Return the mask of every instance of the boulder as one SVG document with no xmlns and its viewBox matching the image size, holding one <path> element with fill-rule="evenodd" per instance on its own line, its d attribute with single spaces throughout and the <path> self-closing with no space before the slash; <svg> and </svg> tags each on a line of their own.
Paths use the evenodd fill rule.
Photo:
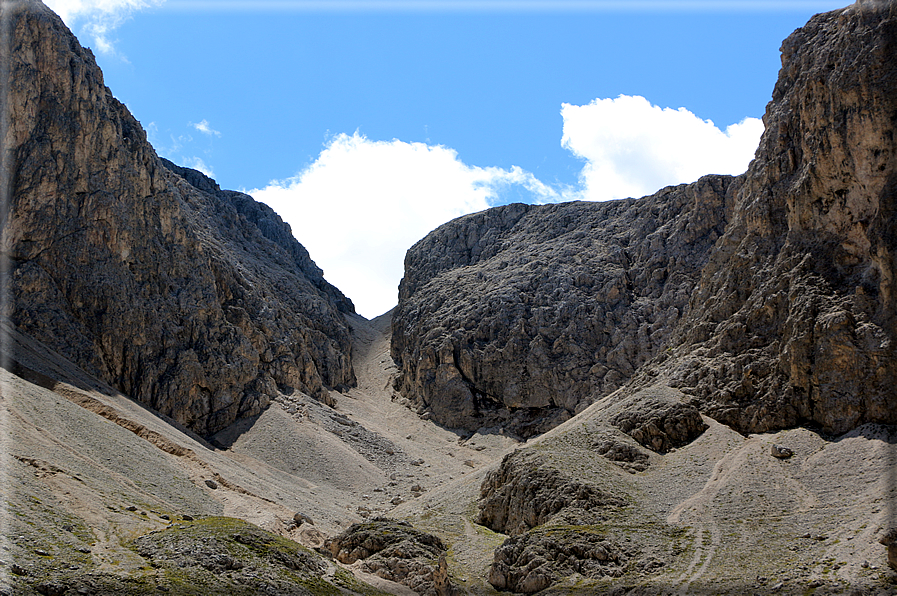
<svg viewBox="0 0 897 596">
<path fill-rule="evenodd" d="M 481 486 L 477 523 L 501 533 L 516 535 L 543 524 L 564 512 L 575 519 L 580 524 L 594 523 L 600 520 L 608 508 L 623 506 L 627 502 L 622 498 L 608 493 L 591 484 L 576 479 L 554 468 L 537 453 L 522 450 L 513 452 L 504 457 L 499 467 L 486 475 Z"/>
<path fill-rule="evenodd" d="M 684 446 L 702 434 L 707 427 L 696 407 L 677 400 L 667 391 L 657 389 L 642 390 L 621 401 L 615 408 L 620 411 L 610 420 L 611 424 L 630 436 L 643 446 L 660 453 L 665 452 L 672 448 Z"/>
<path fill-rule="evenodd" d="M 409 523 L 376 516 L 367 522 L 353 524 L 343 533 L 327 542 L 326 546 L 337 560 L 345 564 L 360 562 L 363 570 L 394 582 L 400 583 L 425 596 L 452 596 L 456 590 L 449 580 L 445 556 L 446 548 L 438 537 L 415 529 Z"/>
<path fill-rule="evenodd" d="M 624 573 L 630 554 L 598 532 L 578 531 L 565 528 L 546 528 L 540 531 L 533 531 L 507 539 L 494 553 L 494 561 L 489 571 L 488 582 L 498 589 L 511 592 L 531 594 L 547 588 L 560 579 L 577 573 L 584 577 L 592 579 L 605 576 L 618 577 Z"/>
</svg>

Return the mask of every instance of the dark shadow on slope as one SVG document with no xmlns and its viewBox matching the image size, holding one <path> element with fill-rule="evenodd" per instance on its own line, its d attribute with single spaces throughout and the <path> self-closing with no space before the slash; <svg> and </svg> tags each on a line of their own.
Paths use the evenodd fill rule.
<svg viewBox="0 0 897 596">
<path fill-rule="evenodd" d="M 167 416 L 130 397 L 123 394 L 88 373 L 56 352 L 17 329 L 5 319 L 0 324 L 0 331 L 3 335 L 3 353 L 0 359 L 0 367 L 30 383 L 59 394 L 83 407 L 111 420 L 138 434 L 156 434 L 136 422 L 127 420 L 88 394 L 95 393 L 114 398 L 126 399 L 146 412 L 207 448 L 213 449 L 212 445 L 194 432 Z M 77 399 L 73 399 L 71 388 L 80 390 Z M 166 445 L 172 442 L 160 439 Z M 159 446 L 160 441 L 151 441 Z M 171 447 L 178 452 L 178 447 Z"/>
</svg>

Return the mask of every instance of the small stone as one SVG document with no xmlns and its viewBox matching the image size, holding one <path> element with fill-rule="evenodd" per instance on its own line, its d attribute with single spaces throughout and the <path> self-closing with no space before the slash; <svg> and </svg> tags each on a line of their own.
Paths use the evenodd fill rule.
<svg viewBox="0 0 897 596">
<path fill-rule="evenodd" d="M 44 556 L 51 556 L 51 553 L 48 552 L 42 549 L 35 549 L 34 551 L 37 555 Z"/>
<path fill-rule="evenodd" d="M 170 520 L 170 516 L 169 516 L 166 514 L 163 514 L 159 515 L 160 519 L 166 520 Z"/>
<path fill-rule="evenodd" d="M 208 479 L 206 479 L 205 482 L 206 486 L 211 489 L 214 490 L 218 488 L 218 484 L 214 480 Z"/>
<path fill-rule="evenodd" d="M 864 560 L 862 564 L 861 563 L 861 567 L 865 569 L 870 567 L 870 562 L 869 564 L 868 560 Z"/>
<path fill-rule="evenodd" d="M 185 514 L 181 516 L 183 521 L 194 521 L 194 517 L 190 515 Z"/>
<path fill-rule="evenodd" d="M 420 466 L 424 464 L 426 462 L 422 459 L 413 460 L 413 461 L 409 463 L 414 466 Z"/>
<path fill-rule="evenodd" d="M 772 456 L 781 459 L 786 459 L 792 457 L 794 454 L 790 448 L 772 443 L 770 452 Z"/>
<path fill-rule="evenodd" d="M 472 460 L 469 459 L 464 461 L 464 464 L 469 467 L 474 468 L 476 467 L 476 463 Z"/>
<path fill-rule="evenodd" d="M 301 512 L 294 513 L 293 519 L 294 523 L 298 526 L 305 524 L 314 525 L 314 523 L 310 517 Z"/>
<path fill-rule="evenodd" d="M 126 510 L 132 512 L 136 512 L 137 510 L 136 506 L 131 505 L 131 506 L 126 507 Z"/>
<path fill-rule="evenodd" d="M 404 500 L 399 496 L 395 496 L 391 501 L 392 504 L 397 506 L 404 502 Z"/>
</svg>

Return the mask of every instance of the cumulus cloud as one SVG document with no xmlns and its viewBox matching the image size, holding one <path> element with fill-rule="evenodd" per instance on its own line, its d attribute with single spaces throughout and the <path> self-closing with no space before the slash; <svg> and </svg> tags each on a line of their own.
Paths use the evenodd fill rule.
<svg viewBox="0 0 897 596">
<path fill-rule="evenodd" d="M 454 150 L 445 147 L 398 141 L 373 141 L 357 133 L 351 135 L 341 134 L 331 139 L 314 163 L 291 179 L 270 182 L 265 188 L 247 191 L 256 198 L 269 205 L 291 225 L 294 235 L 309 251 L 328 279 L 354 301 L 359 314 L 370 318 L 383 313 L 396 305 L 398 284 L 402 276 L 405 251 L 434 228 L 456 217 L 485 209 L 498 202 L 506 191 L 517 185 L 545 201 L 557 199 L 557 193 L 521 169 L 482 168 L 464 164 Z"/>
<path fill-rule="evenodd" d="M 111 37 L 112 32 L 117 28 L 136 11 L 163 4 L 165 0 L 45 0 L 45 4 L 57 13 L 70 29 L 74 30 L 76 25 L 80 25 L 93 41 L 94 49 L 105 54 L 115 54 L 114 41 Z"/>
<path fill-rule="evenodd" d="M 747 118 L 721 131 L 711 120 L 702 120 L 684 108 L 672 109 L 655 106 L 643 97 L 622 95 L 614 99 L 597 99 L 584 106 L 563 104 L 561 111 L 563 122 L 562 145 L 585 162 L 580 178 L 582 199 L 601 200 L 644 196 L 668 185 L 691 182 L 706 174 L 740 174 L 746 170 L 758 145 L 764 126 L 758 118 Z"/>
<path fill-rule="evenodd" d="M 189 123 L 189 125 L 206 135 L 220 137 L 222 133 L 218 131 L 211 128 L 208 120 L 204 119 L 198 123 Z"/>
</svg>

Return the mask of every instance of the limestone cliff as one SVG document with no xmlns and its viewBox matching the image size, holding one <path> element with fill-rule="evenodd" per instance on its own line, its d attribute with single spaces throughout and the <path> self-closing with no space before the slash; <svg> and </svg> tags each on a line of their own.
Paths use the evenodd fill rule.
<svg viewBox="0 0 897 596">
<path fill-rule="evenodd" d="M 861 1 L 849 8 L 816 16 L 783 42 L 782 68 L 764 119 L 766 131 L 734 204 L 734 215 L 703 273 L 689 313 L 675 337 L 677 358 L 660 365 L 705 413 L 744 432 L 759 432 L 811 423 L 840 434 L 867 422 L 897 423 L 897 408 L 893 388 L 897 379 L 895 269 L 897 242 L 897 4 Z"/>
<path fill-rule="evenodd" d="M 277 392 L 298 389 L 324 399 L 328 387 L 354 384 L 349 337 L 342 313 L 354 310 L 350 301 L 329 284 L 278 216 L 246 195 L 219 190 L 212 180 L 158 159 L 138 121 L 110 93 L 90 51 L 81 47 L 59 18 L 37 0 L 2 3 L 4 96 L 3 161 L 6 205 L 3 214 L 2 256 L 7 266 L 7 299 L 3 314 L 19 328 L 122 391 L 206 436 L 242 417 L 258 413 Z"/>
<path fill-rule="evenodd" d="M 863 2 L 816 17 L 783 42 L 781 72 L 764 118 L 766 129 L 754 161 L 745 174 L 735 178 L 710 177 L 648 197 L 605 204 L 502 207 L 449 222 L 409 250 L 393 327 L 393 356 L 402 368 L 397 386 L 446 425 L 471 428 L 498 422 L 525 435 L 549 428 L 593 400 L 631 382 L 629 393 L 665 378 L 703 412 L 746 433 L 810 423 L 840 433 L 866 422 L 897 422 L 892 388 L 897 378 L 894 275 L 897 252 L 897 117 L 897 6 L 890 2 Z"/>
<path fill-rule="evenodd" d="M 685 311 L 711 247 L 725 229 L 727 202 L 739 185 L 731 177 L 708 176 L 693 184 L 667 188 L 646 199 L 596 203 L 579 202 L 544 206 L 511 205 L 464 217 L 440 227 L 409 250 L 393 324 L 392 355 L 401 368 L 399 388 L 447 426 L 473 429 L 498 424 L 525 437 L 549 429 L 589 404 L 594 397 L 616 390 L 660 350 Z"/>
</svg>

